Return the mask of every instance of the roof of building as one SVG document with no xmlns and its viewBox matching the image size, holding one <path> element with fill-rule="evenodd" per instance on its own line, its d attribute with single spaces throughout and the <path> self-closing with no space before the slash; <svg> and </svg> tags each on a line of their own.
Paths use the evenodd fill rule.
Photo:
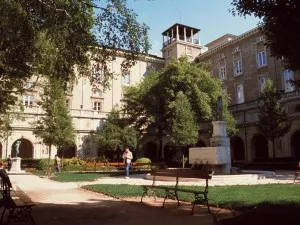
<svg viewBox="0 0 300 225">
<path fill-rule="evenodd" d="M 237 36 L 233 39 L 232 40 L 215 47 L 210 50 L 207 51 L 197 56 L 196 59 L 200 60 L 200 59 L 208 56 L 211 55 L 216 52 L 226 47 L 236 43 L 241 40 L 259 32 L 261 28 L 262 27 L 258 26 L 238 36 Z"/>
<path fill-rule="evenodd" d="M 237 37 L 236 35 L 230 34 L 228 33 L 212 41 L 205 45 L 206 47 L 210 47 L 209 46 L 214 44 L 222 40 L 222 39 L 231 38 L 233 39 Z"/>
<path fill-rule="evenodd" d="M 196 28 L 181 24 L 177 23 L 173 25 L 167 29 L 163 32 L 162 31 L 162 35 L 167 35 L 168 31 L 170 31 L 172 29 L 176 29 L 176 26 L 183 27 L 185 27 L 189 29 L 193 29 L 195 32 L 196 33 L 200 31 L 200 29 Z"/>
</svg>

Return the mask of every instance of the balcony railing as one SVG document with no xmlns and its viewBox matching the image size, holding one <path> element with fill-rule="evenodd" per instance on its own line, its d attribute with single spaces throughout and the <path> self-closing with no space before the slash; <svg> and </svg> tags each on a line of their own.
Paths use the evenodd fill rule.
<svg viewBox="0 0 300 225">
<path fill-rule="evenodd" d="M 187 42 L 194 44 L 199 45 L 199 40 L 197 39 L 193 39 L 190 37 L 186 39 L 186 43 Z M 163 47 L 164 47 L 174 42 L 175 40 L 176 42 L 176 38 L 170 38 L 170 39 L 166 41 L 163 43 Z M 185 41 L 184 38 L 185 37 L 180 35 L 179 38 L 179 40 L 184 41 Z"/>
<path fill-rule="evenodd" d="M 298 97 L 300 96 L 300 89 L 299 89 L 289 92 L 284 93 L 283 96 L 286 100 L 287 99 Z"/>
<path fill-rule="evenodd" d="M 239 110 L 243 110 L 251 108 L 254 108 L 258 106 L 258 100 L 251 100 L 253 101 L 249 101 L 244 103 L 232 105 L 227 108 L 230 108 L 228 109 L 232 111 Z"/>
</svg>

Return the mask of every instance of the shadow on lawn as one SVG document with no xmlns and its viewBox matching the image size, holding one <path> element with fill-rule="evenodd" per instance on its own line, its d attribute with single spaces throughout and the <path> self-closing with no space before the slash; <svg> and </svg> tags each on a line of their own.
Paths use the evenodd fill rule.
<svg viewBox="0 0 300 225">
<path fill-rule="evenodd" d="M 220 215 L 215 214 L 216 221 L 215 219 L 215 224 L 220 225 L 289 225 L 298 224 L 300 208 L 300 204 L 280 203 L 282 204 L 272 204 L 268 202 L 265 202 L 257 206 L 239 208 L 239 207 L 235 208 L 236 211 L 240 211 L 236 215 L 231 218 L 225 218 Z M 232 205 L 237 205 L 237 203 L 232 203 Z"/>
</svg>

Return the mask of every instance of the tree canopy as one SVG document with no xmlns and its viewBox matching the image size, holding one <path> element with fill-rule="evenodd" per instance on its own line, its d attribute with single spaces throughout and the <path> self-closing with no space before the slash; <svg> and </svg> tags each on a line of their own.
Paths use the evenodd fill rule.
<svg viewBox="0 0 300 225">
<path fill-rule="evenodd" d="M 110 79 L 114 74 L 107 65 L 119 55 L 123 57 L 122 69 L 125 71 L 133 65 L 140 53 L 147 53 L 150 46 L 147 38 L 148 26 L 137 22 L 137 15 L 131 10 L 126 7 L 126 0 L 105 0 L 101 1 L 85 0 L 77 0 L 73 1 L 65 0 L 42 1 L 38 0 L 2 0 L 0 10 L 0 114 L 4 114 L 11 110 L 11 106 L 18 100 L 16 96 L 24 91 L 23 85 L 32 75 L 48 77 L 54 75 L 59 76 L 63 83 L 72 82 L 76 74 L 89 76 L 93 82 L 107 87 Z"/>
<path fill-rule="evenodd" d="M 261 1 L 253 0 L 233 0 L 232 3 L 233 9 L 230 9 L 234 15 L 237 14 L 241 16 L 254 15 L 262 20 L 262 31 L 267 40 L 266 44 L 270 47 L 271 53 L 276 57 L 283 60 L 285 62 L 288 69 L 296 71 L 300 71 L 300 64 L 299 60 L 300 56 L 300 47 L 299 43 L 300 37 L 300 1 L 296 0 L 259 0 Z"/>
<path fill-rule="evenodd" d="M 287 113 L 280 107 L 281 92 L 278 92 L 271 81 L 272 80 L 267 80 L 267 81 L 263 89 L 263 92 L 260 98 L 259 115 L 259 120 L 258 127 L 260 131 L 267 139 L 272 141 L 273 147 L 273 156 L 275 159 L 275 146 L 274 142 L 276 138 L 284 136 L 291 128 L 291 124 L 288 120 Z"/>
<path fill-rule="evenodd" d="M 107 116 L 107 117 L 101 124 L 96 131 L 89 135 L 86 143 L 92 142 L 93 148 L 97 148 L 97 156 L 105 155 L 106 154 L 121 153 L 124 149 L 127 146 L 134 150 L 136 149 L 138 141 L 138 134 L 134 127 L 130 126 L 127 119 L 121 116 L 119 110 L 113 108 L 111 112 Z"/>
<path fill-rule="evenodd" d="M 132 124 L 134 124 L 141 133 L 145 133 L 151 131 L 156 133 L 160 139 L 175 132 L 175 124 L 186 116 L 185 120 L 189 120 L 189 124 L 194 120 L 199 131 L 199 125 L 204 122 L 209 122 L 216 119 L 216 101 L 219 96 L 223 96 L 223 115 L 228 124 L 227 128 L 229 134 L 234 134 L 236 131 L 234 119 L 227 109 L 228 104 L 226 95 L 223 89 L 221 80 L 213 77 L 207 68 L 207 64 L 202 64 L 190 63 L 185 57 L 178 60 L 170 61 L 166 67 L 157 71 L 153 71 L 144 78 L 140 84 L 126 88 L 124 95 L 124 110 L 127 114 Z M 185 97 L 187 100 L 186 104 L 191 106 L 191 114 L 185 116 L 178 111 L 180 106 L 174 107 L 179 97 L 182 101 Z"/>
<path fill-rule="evenodd" d="M 184 147 L 192 143 L 197 143 L 198 139 L 198 127 L 195 120 L 192 109 L 187 97 L 184 93 L 180 91 L 177 95 L 174 101 L 170 103 L 170 108 L 171 114 L 169 122 L 170 124 L 170 137 L 171 141 L 175 146 Z"/>
</svg>

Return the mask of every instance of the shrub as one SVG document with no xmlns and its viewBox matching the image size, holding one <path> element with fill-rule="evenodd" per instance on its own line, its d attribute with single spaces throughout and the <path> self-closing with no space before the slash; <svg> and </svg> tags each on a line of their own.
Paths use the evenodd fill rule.
<svg viewBox="0 0 300 225">
<path fill-rule="evenodd" d="M 63 161 L 63 165 L 64 167 L 70 165 L 84 165 L 85 163 L 86 162 L 78 158 L 74 157 L 70 159 L 64 159 Z"/>
<path fill-rule="evenodd" d="M 94 162 L 98 163 L 99 162 L 108 162 L 108 159 L 103 155 L 101 155 L 97 157 L 88 157 L 81 159 L 84 161 L 88 163 Z"/>
<path fill-rule="evenodd" d="M 144 158 L 139 158 L 134 162 L 139 163 L 144 163 L 149 165 L 138 165 L 137 167 L 138 171 L 140 169 L 151 169 L 151 160 L 148 158 L 142 157 Z"/>
<path fill-rule="evenodd" d="M 67 171 L 83 171 L 85 169 L 84 165 L 76 164 L 71 164 L 64 166 L 64 170 Z"/>
<path fill-rule="evenodd" d="M 96 162 L 96 158 L 94 157 L 88 157 L 81 159 L 87 163 L 91 163 Z"/>
<path fill-rule="evenodd" d="M 46 170 L 48 166 L 48 158 L 38 159 L 26 158 L 22 158 L 21 161 L 21 167 L 22 169 L 29 168 L 35 168 L 39 170 Z M 50 159 L 50 165 L 52 165 L 54 164 L 54 160 L 52 159 Z"/>
<path fill-rule="evenodd" d="M 48 158 L 42 158 L 44 159 L 39 159 L 38 164 L 38 165 L 37 169 L 42 170 L 46 170 L 48 166 Z M 54 165 L 54 159 L 50 159 L 50 165 Z"/>
</svg>

